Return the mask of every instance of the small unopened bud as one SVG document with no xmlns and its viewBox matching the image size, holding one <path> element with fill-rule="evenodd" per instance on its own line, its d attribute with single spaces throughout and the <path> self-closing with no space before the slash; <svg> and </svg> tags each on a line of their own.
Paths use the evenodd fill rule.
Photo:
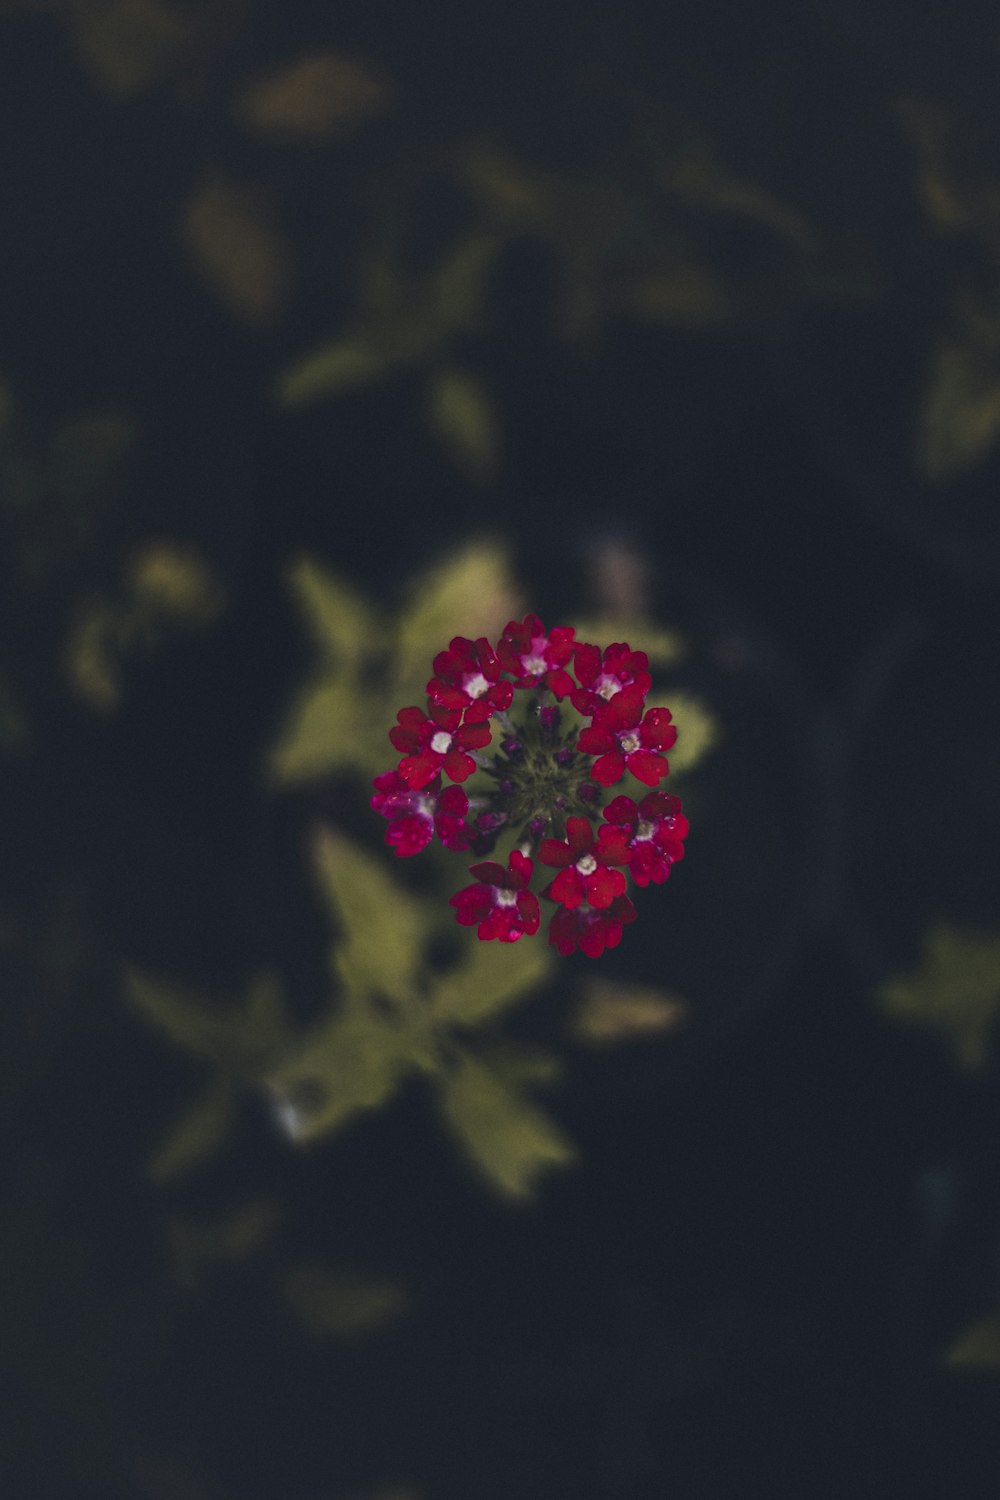
<svg viewBox="0 0 1000 1500">
<path fill-rule="evenodd" d="M 569 747 L 564 747 L 556 752 L 555 759 L 558 765 L 565 767 L 569 766 L 575 758 L 575 751 Z"/>
<path fill-rule="evenodd" d="M 546 819 L 540 817 L 536 817 L 531 820 L 528 825 L 528 831 L 532 838 L 538 838 L 544 833 L 546 826 Z"/>
<path fill-rule="evenodd" d="M 591 802 L 596 800 L 599 794 L 600 790 L 596 784 L 589 782 L 583 782 L 577 789 L 577 794 L 580 799 L 585 802 Z"/>
<path fill-rule="evenodd" d="M 523 747 L 521 742 L 516 736 L 510 736 L 503 741 L 500 748 L 507 757 L 512 759 L 520 757 L 523 753 Z"/>
<path fill-rule="evenodd" d="M 504 795 L 512 795 L 516 787 L 514 781 L 509 778 L 502 778 L 498 784 L 498 791 Z"/>
<path fill-rule="evenodd" d="M 556 706 L 547 706 L 539 709 L 539 719 L 543 733 L 547 735 L 552 735 L 557 731 L 561 718 L 561 710 Z"/>
</svg>

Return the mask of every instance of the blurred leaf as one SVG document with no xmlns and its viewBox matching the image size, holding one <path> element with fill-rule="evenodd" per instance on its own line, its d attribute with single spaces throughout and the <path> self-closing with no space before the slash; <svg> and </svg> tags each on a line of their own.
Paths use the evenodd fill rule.
<svg viewBox="0 0 1000 1500">
<path fill-rule="evenodd" d="M 362 992 L 386 996 L 405 1003 L 413 1002 L 416 975 L 427 935 L 427 920 L 416 900 L 387 874 L 382 859 L 371 855 L 339 833 L 326 829 L 314 842 L 314 857 L 322 893 L 341 932 L 335 948 L 335 968 L 348 984 Z"/>
<path fill-rule="evenodd" d="M 803 251 L 813 248 L 814 238 L 810 227 L 798 212 L 757 185 L 732 175 L 716 161 L 711 147 L 706 143 L 698 143 L 674 159 L 661 174 L 663 185 L 673 194 L 685 201 L 751 220 L 779 235 L 795 242 Z"/>
<path fill-rule="evenodd" d="M 402 684 L 426 683 L 433 657 L 458 633 L 474 639 L 481 634 L 496 636 L 523 604 L 512 578 L 508 551 L 504 543 L 497 540 L 473 542 L 425 574 L 416 584 L 411 605 L 403 611 L 398 622 L 397 677 Z"/>
<path fill-rule="evenodd" d="M 290 278 L 290 252 L 286 242 L 275 226 L 263 195 L 220 176 L 201 185 L 184 209 L 181 230 L 182 240 L 208 284 L 222 297 L 237 316 L 249 322 L 268 323 L 278 318 L 287 300 Z"/>
<path fill-rule="evenodd" d="M 453 368 L 445 368 L 432 377 L 428 393 L 428 417 L 432 430 L 440 437 L 458 469 L 475 483 L 483 483 L 495 477 L 499 462 L 499 437 L 497 417 L 493 401 L 481 383 L 472 376 Z"/>
<path fill-rule="evenodd" d="M 110 94 L 126 97 L 139 93 L 173 64 L 188 34 L 190 23 L 182 9 L 153 0 L 74 0 L 70 8 L 77 45 L 83 60 L 100 85 Z"/>
<path fill-rule="evenodd" d="M 279 1219 L 279 1206 L 271 1199 L 256 1199 L 209 1222 L 172 1221 L 170 1228 L 170 1237 L 178 1281 L 189 1288 L 194 1288 L 213 1263 L 245 1260 L 264 1245 L 274 1232 Z"/>
<path fill-rule="evenodd" d="M 198 1056 L 207 1057 L 253 1077 L 286 1046 L 288 1031 L 284 1016 L 280 980 L 266 972 L 253 978 L 242 1001 L 223 1010 L 195 991 L 159 981 L 134 969 L 125 968 L 125 995 L 130 1004 L 151 1024 L 177 1045 Z"/>
<path fill-rule="evenodd" d="M 373 1331 L 397 1320 L 406 1308 L 406 1298 L 401 1288 L 392 1281 L 309 1265 L 301 1265 L 289 1271 L 284 1284 L 284 1294 L 295 1315 L 307 1330 L 315 1334 L 348 1337 Z"/>
<path fill-rule="evenodd" d="M 1000 433 L 1000 361 L 997 350 L 984 349 L 976 339 L 961 342 L 947 339 L 935 353 L 919 419 L 916 458 L 918 471 L 927 479 L 934 482 L 946 481 L 981 461 L 995 444 Z"/>
<path fill-rule="evenodd" d="M 28 718 L 17 696 L 6 672 L 0 667 L 0 752 L 8 754 L 18 754 L 27 749 L 31 742 L 32 736 Z"/>
<path fill-rule="evenodd" d="M 232 1079 L 225 1074 L 218 1074 L 205 1091 L 181 1116 L 149 1162 L 147 1171 L 155 1183 L 162 1183 L 185 1173 L 209 1156 L 223 1140 L 234 1122 L 236 1111 L 236 1091 Z"/>
<path fill-rule="evenodd" d="M 378 617 L 356 590 L 342 579 L 335 577 L 313 559 L 307 556 L 298 560 L 289 571 L 289 582 L 298 603 L 310 626 L 316 642 L 327 659 L 343 667 L 356 668 L 381 640 L 382 628 Z"/>
<path fill-rule="evenodd" d="M 499 250 L 499 242 L 494 235 L 479 233 L 471 236 L 444 260 L 432 278 L 432 303 L 437 322 L 447 329 L 466 329 L 475 326 L 481 316 L 486 292 L 487 280 Z"/>
<path fill-rule="evenodd" d="M 610 614 L 574 621 L 578 639 L 598 643 L 604 646 L 613 642 L 628 642 L 632 649 L 645 651 L 653 668 L 671 666 L 682 660 L 686 653 L 686 643 L 678 632 L 665 629 L 640 616 L 618 617 Z"/>
<path fill-rule="evenodd" d="M 462 167 L 464 180 L 496 223 L 504 228 L 519 229 L 547 221 L 552 215 L 553 196 L 552 185 L 547 180 L 527 173 L 515 162 L 481 146 L 475 146 L 466 153 Z"/>
<path fill-rule="evenodd" d="M 611 981 L 585 980 L 583 999 L 570 1024 L 570 1033 L 575 1040 L 588 1044 L 601 1045 L 640 1039 L 650 1035 L 673 1030 L 687 1018 L 688 1006 L 680 998 L 657 988 L 631 985 Z"/>
<path fill-rule="evenodd" d="M 708 269 L 691 262 L 678 261 L 638 279 L 632 290 L 630 300 L 633 311 L 642 320 L 682 328 L 696 328 L 719 323 L 731 316 L 732 308 L 730 296 L 721 280 Z"/>
<path fill-rule="evenodd" d="M 289 785 L 327 775 L 341 766 L 356 766 L 370 743 L 371 727 L 366 720 L 362 691 L 356 684 L 337 675 L 307 687 L 292 706 L 278 742 L 271 751 L 270 762 L 272 775 L 279 783 Z"/>
<path fill-rule="evenodd" d="M 139 611 L 150 616 L 164 616 L 186 625 L 205 625 L 216 617 L 224 605 L 224 594 L 217 580 L 195 549 L 168 542 L 152 542 L 144 545 L 131 560 L 127 580 Z"/>
<path fill-rule="evenodd" d="M 324 53 L 305 57 L 249 86 L 240 96 L 235 107 L 236 116 L 253 132 L 278 140 L 342 138 L 365 121 L 384 112 L 389 102 L 389 88 L 367 65 L 338 53 Z"/>
<path fill-rule="evenodd" d="M 326 397 L 334 396 L 372 383 L 382 376 L 396 361 L 395 351 L 378 344 L 374 339 L 361 336 L 334 341 L 303 357 L 285 369 L 279 377 L 276 386 L 276 399 L 280 405 L 293 407 Z"/>
<path fill-rule="evenodd" d="M 941 925 L 927 936 L 920 966 L 910 975 L 898 978 L 883 987 L 880 998 L 885 1011 L 892 1017 L 939 1029 L 951 1045 L 961 1066 L 971 1069 L 982 1068 L 988 1059 L 992 1034 L 1000 1009 L 1000 936 L 979 934 Z"/>
<path fill-rule="evenodd" d="M 65 663 L 71 687 L 93 708 L 103 711 L 112 710 L 120 701 L 122 686 L 119 657 L 130 633 L 130 623 L 106 601 L 94 601 L 81 610 L 71 628 L 66 648 Z"/>
<path fill-rule="evenodd" d="M 395 1021 L 377 1012 L 366 1000 L 350 995 L 336 1016 L 310 1036 L 265 1079 L 282 1126 L 293 1141 L 303 1143 L 335 1130 L 357 1113 L 381 1107 L 393 1096 L 404 1072 L 412 1063 L 408 1032 Z"/>
<path fill-rule="evenodd" d="M 438 1097 L 443 1116 L 477 1170 L 499 1191 L 513 1198 L 529 1198 L 539 1175 L 552 1167 L 565 1166 L 575 1159 L 573 1148 L 553 1121 L 480 1061 L 463 1053 L 441 1080 Z"/>
<path fill-rule="evenodd" d="M 480 1048 L 479 1055 L 487 1067 L 507 1086 L 517 1093 L 555 1083 L 564 1075 L 565 1067 L 563 1059 L 543 1049 L 499 1040 Z"/>
<path fill-rule="evenodd" d="M 220 1057 L 229 1028 L 228 1020 L 212 1008 L 205 998 L 188 989 L 163 983 L 134 969 L 125 969 L 125 996 L 133 1007 L 151 1024 L 171 1041 L 186 1050 L 200 1056 L 216 1059 Z"/>
<path fill-rule="evenodd" d="M 654 697 L 662 697 L 671 710 L 678 732 L 678 739 L 668 756 L 671 773 L 676 776 L 694 769 L 717 745 L 720 737 L 717 720 L 700 700 L 684 692 L 671 689 L 659 694 L 654 690 Z"/>
<path fill-rule="evenodd" d="M 475 939 L 466 942 L 464 954 L 458 965 L 433 983 L 430 998 L 431 1012 L 436 1023 L 477 1026 L 522 1000 L 551 974 L 552 962 L 548 949 L 536 941 L 526 939 L 514 944 L 485 943 Z"/>
<path fill-rule="evenodd" d="M 997 1311 L 976 1325 L 958 1340 L 945 1357 L 950 1366 L 1000 1370 L 1000 1311 Z"/>
</svg>

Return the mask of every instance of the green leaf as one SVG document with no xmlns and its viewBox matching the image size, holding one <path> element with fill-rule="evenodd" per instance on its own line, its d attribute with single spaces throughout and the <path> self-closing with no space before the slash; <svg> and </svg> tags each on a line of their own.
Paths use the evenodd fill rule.
<svg viewBox="0 0 1000 1500">
<path fill-rule="evenodd" d="M 918 471 L 931 482 L 945 482 L 982 461 L 1000 436 L 1000 360 L 996 351 L 980 347 L 980 341 L 973 337 L 966 342 L 945 341 L 935 355 L 919 420 L 916 460 Z"/>
<path fill-rule="evenodd" d="M 284 1294 L 295 1315 L 306 1329 L 313 1334 L 349 1337 L 373 1331 L 397 1320 L 406 1307 L 406 1297 L 399 1285 L 386 1279 L 360 1275 L 346 1270 L 331 1270 L 317 1265 L 301 1265 L 290 1269 L 284 1284 Z"/>
<path fill-rule="evenodd" d="M 155 1183 L 161 1183 L 184 1174 L 209 1156 L 226 1136 L 235 1118 L 236 1091 L 232 1078 L 225 1074 L 218 1074 L 206 1090 L 181 1116 L 149 1162 L 147 1170 L 150 1177 Z"/>
<path fill-rule="evenodd" d="M 493 234 L 476 234 L 468 238 L 439 267 L 433 280 L 433 305 L 437 319 L 447 329 L 463 329 L 474 325 L 480 316 L 486 292 L 486 283 L 499 249 L 499 240 Z"/>
<path fill-rule="evenodd" d="M 336 970 L 352 989 L 410 1003 L 414 994 L 416 976 L 429 928 L 421 904 L 387 875 L 383 861 L 373 857 L 341 834 L 326 829 L 315 841 L 314 854 L 321 890 L 342 933 L 335 948 Z"/>
<path fill-rule="evenodd" d="M 897 978 L 883 987 L 880 998 L 886 1013 L 903 1020 L 939 1029 L 950 1043 L 959 1063 L 970 1070 L 983 1067 L 988 1059 L 993 1030 L 1000 1010 L 1000 936 L 974 933 L 940 925 L 927 936 L 920 966 L 910 975 Z"/>
<path fill-rule="evenodd" d="M 669 690 L 659 694 L 654 688 L 654 698 L 661 698 L 671 710 L 678 732 L 676 745 L 667 753 L 672 777 L 690 771 L 717 746 L 720 736 L 718 722 L 700 700 L 682 691 Z"/>
<path fill-rule="evenodd" d="M 513 1198 L 530 1198 L 538 1177 L 549 1168 L 568 1165 L 576 1157 L 572 1146 L 553 1121 L 482 1062 L 464 1053 L 442 1080 L 439 1089 L 439 1102 L 444 1118 L 474 1166 L 494 1188 Z"/>
<path fill-rule="evenodd" d="M 687 648 L 684 639 L 678 632 L 666 629 L 639 616 L 602 615 L 574 622 L 578 639 L 598 643 L 603 647 L 613 642 L 627 641 L 632 649 L 645 651 L 653 667 L 665 667 L 674 665 L 685 657 Z"/>
<path fill-rule="evenodd" d="M 431 1013 L 437 1023 L 478 1026 L 522 1000 L 551 974 L 552 960 L 548 949 L 536 938 L 525 938 L 513 944 L 485 943 L 465 935 L 465 952 L 458 965 L 435 981 L 430 994 Z"/>
<path fill-rule="evenodd" d="M 272 777 L 279 785 L 292 785 L 325 776 L 342 767 L 367 766 L 374 747 L 374 731 L 365 714 L 362 691 L 355 683 L 338 674 L 310 683 L 292 706 L 276 744 L 271 750 L 269 764 Z"/>
<path fill-rule="evenodd" d="M 438 372 L 431 380 L 428 390 L 428 419 L 432 429 L 442 441 L 457 468 L 474 483 L 484 483 L 495 477 L 499 463 L 499 426 L 494 403 L 486 388 L 474 377 L 453 367 Z"/>
<path fill-rule="evenodd" d="M 362 336 L 337 341 L 322 347 L 291 365 L 280 375 L 276 387 L 276 399 L 279 405 L 293 407 L 334 396 L 372 384 L 382 377 L 395 362 L 395 352 L 380 345 L 374 338 Z"/>
<path fill-rule="evenodd" d="M 358 1113 L 380 1107 L 392 1097 L 405 1070 L 412 1064 L 407 1030 L 376 1012 L 366 1001 L 351 997 L 331 1022 L 326 1023 L 269 1075 L 266 1081 L 281 1122 L 290 1137 L 297 1142 L 307 1142 L 334 1131 Z"/>
<path fill-rule="evenodd" d="M 402 612 L 398 626 L 397 671 L 399 683 L 423 685 L 429 676 L 434 655 L 443 649 L 454 636 L 461 634 L 474 639 L 481 634 L 496 636 L 523 604 L 512 577 L 507 546 L 496 540 L 480 540 L 467 545 L 419 579 L 410 606 Z"/>
<path fill-rule="evenodd" d="M 342 669 L 356 670 L 381 642 L 382 626 L 376 613 L 350 584 L 332 574 L 311 557 L 303 556 L 294 563 L 288 573 L 289 586 L 325 658 Z"/>
<path fill-rule="evenodd" d="M 676 1028 L 687 1016 L 688 1008 L 684 1001 L 673 995 L 654 987 L 630 985 L 613 981 L 589 980 L 584 982 L 583 999 L 570 1024 L 571 1036 L 584 1044 L 603 1045 L 639 1039 Z"/>
<path fill-rule="evenodd" d="M 167 984 L 128 968 L 125 974 L 125 996 L 133 1007 L 150 1023 L 176 1045 L 199 1056 L 218 1059 L 225 1053 L 231 1033 L 231 1019 L 213 1009 L 204 997 L 187 989 Z"/>
<path fill-rule="evenodd" d="M 962 1337 L 951 1349 L 946 1357 L 948 1365 L 983 1369 L 1000 1370 L 1000 1310 L 977 1324 Z"/>
</svg>

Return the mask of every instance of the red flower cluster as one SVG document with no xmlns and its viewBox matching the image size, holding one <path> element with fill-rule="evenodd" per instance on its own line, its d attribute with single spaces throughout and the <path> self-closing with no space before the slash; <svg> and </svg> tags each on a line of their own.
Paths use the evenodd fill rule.
<svg viewBox="0 0 1000 1500">
<path fill-rule="evenodd" d="M 450 898 L 460 924 L 477 926 L 479 939 L 513 942 L 537 932 L 541 921 L 538 897 L 531 888 L 537 862 L 557 872 L 539 894 L 555 904 L 547 939 L 564 955 L 579 949 L 592 958 L 620 942 L 623 927 L 637 917 L 627 893 L 629 876 L 639 887 L 662 883 L 682 855 L 688 826 L 678 798 L 656 789 L 670 769 L 665 755 L 677 736 L 668 708 L 645 706 L 651 683 L 646 654 L 619 642 L 603 648 L 577 641 L 571 626 L 546 630 L 536 614 L 509 623 L 497 643 L 456 636 L 434 659 L 425 708 L 403 707 L 388 737 L 402 756 L 396 769 L 375 777 L 372 807 L 387 820 L 386 841 L 400 857 L 418 854 L 436 837 L 449 850 L 488 855 L 502 836 L 512 842 L 506 866 L 488 859 L 468 868 L 475 881 Z M 628 774 L 650 789 L 639 802 L 621 793 L 601 808 L 601 795 Z M 471 795 L 455 783 L 465 783 L 478 771 Z M 493 745 L 493 723 L 501 733 Z"/>
</svg>

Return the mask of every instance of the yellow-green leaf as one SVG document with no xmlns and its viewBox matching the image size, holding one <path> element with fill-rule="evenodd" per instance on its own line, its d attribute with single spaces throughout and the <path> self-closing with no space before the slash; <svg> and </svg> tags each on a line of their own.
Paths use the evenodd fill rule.
<svg viewBox="0 0 1000 1500">
<path fill-rule="evenodd" d="M 478 321 L 485 297 L 487 278 L 499 249 L 499 241 L 493 234 L 475 234 L 462 243 L 438 268 L 433 281 L 433 312 L 443 329 L 461 329 L 472 326 Z"/>
<path fill-rule="evenodd" d="M 428 420 L 433 431 L 440 437 L 457 468 L 473 482 L 482 483 L 495 477 L 499 462 L 499 442 L 498 420 L 493 400 L 483 385 L 474 377 L 453 367 L 438 372 L 431 380 L 428 393 Z"/>
<path fill-rule="evenodd" d="M 147 1171 L 154 1182 L 161 1183 L 184 1174 L 209 1156 L 227 1135 L 235 1117 L 236 1094 L 232 1077 L 220 1073 L 212 1081 L 205 1092 L 182 1114 L 149 1162 Z"/>
<path fill-rule="evenodd" d="M 881 1003 L 889 1015 L 940 1030 L 950 1043 L 960 1064 L 972 1070 L 982 1067 L 988 1059 L 992 1037 L 1000 1010 L 1000 936 L 972 932 L 941 925 L 928 934 L 919 967 L 909 975 L 898 977 L 882 988 Z"/>
<path fill-rule="evenodd" d="M 343 579 L 335 576 L 311 557 L 305 556 L 294 562 L 288 573 L 288 582 L 298 604 L 325 659 L 344 669 L 355 669 L 382 641 L 382 627 L 379 618 L 357 590 Z"/>
<path fill-rule="evenodd" d="M 315 1265 L 303 1265 L 292 1268 L 285 1279 L 284 1295 L 299 1321 L 311 1334 L 350 1337 L 376 1330 L 398 1319 L 406 1307 L 406 1296 L 398 1284 L 387 1279 L 362 1275 L 346 1270 L 334 1270 Z"/>
<path fill-rule="evenodd" d="M 280 1122 L 293 1141 L 307 1142 L 334 1131 L 356 1114 L 380 1107 L 392 1097 L 404 1071 L 410 1064 L 407 1030 L 380 1014 L 360 998 L 349 998 L 340 1012 L 305 1041 L 265 1080 Z"/>
<path fill-rule="evenodd" d="M 661 698 L 671 710 L 678 730 L 676 745 L 667 753 L 672 776 L 691 771 L 709 753 L 715 748 L 719 740 L 719 730 L 717 720 L 699 699 L 685 692 L 671 689 L 661 693 L 654 692 L 654 697 Z"/>
<path fill-rule="evenodd" d="M 463 956 L 457 965 L 434 982 L 430 996 L 431 1013 L 436 1022 L 466 1026 L 478 1026 L 491 1019 L 507 1008 L 522 1001 L 549 976 L 552 968 L 551 954 L 539 938 L 524 938 L 513 944 L 488 943 L 466 936 Z"/>
<path fill-rule="evenodd" d="M 977 1324 L 958 1340 L 947 1355 L 947 1363 L 953 1366 L 1000 1370 L 1000 1310 Z"/>
<path fill-rule="evenodd" d="M 946 339 L 935 355 L 919 419 L 916 458 L 918 472 L 931 481 L 944 482 L 980 462 L 993 447 L 1000 435 L 1000 354 L 979 348 L 975 341 L 961 342 Z"/>
<path fill-rule="evenodd" d="M 613 642 L 627 642 L 632 649 L 644 651 L 653 667 L 665 667 L 674 665 L 683 658 L 686 652 L 686 644 L 678 632 L 666 629 L 638 615 L 629 617 L 610 614 L 603 614 L 597 617 L 574 621 L 578 639 L 593 642 L 603 647 Z"/>
<path fill-rule="evenodd" d="M 570 1033 L 577 1041 L 598 1045 L 635 1040 L 674 1029 L 687 1017 L 687 1005 L 678 997 L 654 987 L 637 986 L 613 981 L 589 980 L 584 983 L 583 999 L 571 1022 Z"/>
<path fill-rule="evenodd" d="M 451 638 L 459 634 L 474 638 L 482 634 L 494 637 L 519 610 L 523 602 L 512 578 L 507 547 L 497 540 L 472 542 L 418 579 L 412 601 L 399 620 L 398 679 L 403 684 L 426 683 L 434 655 L 446 647 Z"/>
<path fill-rule="evenodd" d="M 292 407 L 333 396 L 371 384 L 381 377 L 395 362 L 395 351 L 379 344 L 375 339 L 359 336 L 337 340 L 306 355 L 285 369 L 278 379 L 275 394 L 279 405 Z"/>
<path fill-rule="evenodd" d="M 363 122 L 383 112 L 389 103 L 389 87 L 366 64 L 338 53 L 323 53 L 301 58 L 252 84 L 238 99 L 234 112 L 247 128 L 273 140 L 326 139 L 343 137 Z"/>
<path fill-rule="evenodd" d="M 270 772 L 280 784 L 293 784 L 323 776 L 340 767 L 364 764 L 370 757 L 374 730 L 366 718 L 360 689 L 348 678 L 338 673 L 310 683 L 293 704 L 279 738 L 270 755 Z"/>
<path fill-rule="evenodd" d="M 237 1262 L 246 1259 L 266 1244 L 276 1228 L 280 1215 L 279 1207 L 273 1199 L 262 1198 L 249 1201 L 208 1222 L 174 1220 L 170 1226 L 170 1240 L 178 1280 L 187 1287 L 194 1288 L 216 1262 Z"/>
<path fill-rule="evenodd" d="M 217 1059 L 224 1053 L 232 1028 L 232 1019 L 213 1009 L 204 997 L 188 989 L 164 983 L 134 969 L 127 969 L 125 975 L 125 997 L 144 1018 L 176 1045 L 197 1055 Z"/>
<path fill-rule="evenodd" d="M 204 560 L 194 549 L 170 542 L 149 542 L 132 557 L 127 573 L 127 580 L 139 613 L 152 618 L 164 617 L 181 624 L 192 626 L 205 625 L 217 616 L 225 602 L 221 586 Z"/>
<path fill-rule="evenodd" d="M 273 221 L 269 206 L 262 195 L 247 187 L 220 177 L 206 182 L 196 190 L 183 212 L 180 237 L 206 282 L 227 302 L 233 313 L 249 322 L 270 323 L 285 309 L 291 276 L 290 248 Z"/>
<path fill-rule="evenodd" d="M 576 1156 L 571 1145 L 553 1121 L 523 1095 L 498 1077 L 487 1065 L 470 1055 L 463 1053 L 442 1079 L 439 1088 L 439 1102 L 444 1118 L 473 1165 L 494 1188 L 513 1198 L 529 1198 L 540 1175 L 548 1169 L 567 1166 Z"/>
<path fill-rule="evenodd" d="M 354 989 L 407 1002 L 413 998 L 416 976 L 428 930 L 426 915 L 417 900 L 390 878 L 382 858 L 372 856 L 341 834 L 326 829 L 316 840 L 313 852 L 321 891 L 340 930 L 335 949 L 337 971 Z"/>
</svg>

